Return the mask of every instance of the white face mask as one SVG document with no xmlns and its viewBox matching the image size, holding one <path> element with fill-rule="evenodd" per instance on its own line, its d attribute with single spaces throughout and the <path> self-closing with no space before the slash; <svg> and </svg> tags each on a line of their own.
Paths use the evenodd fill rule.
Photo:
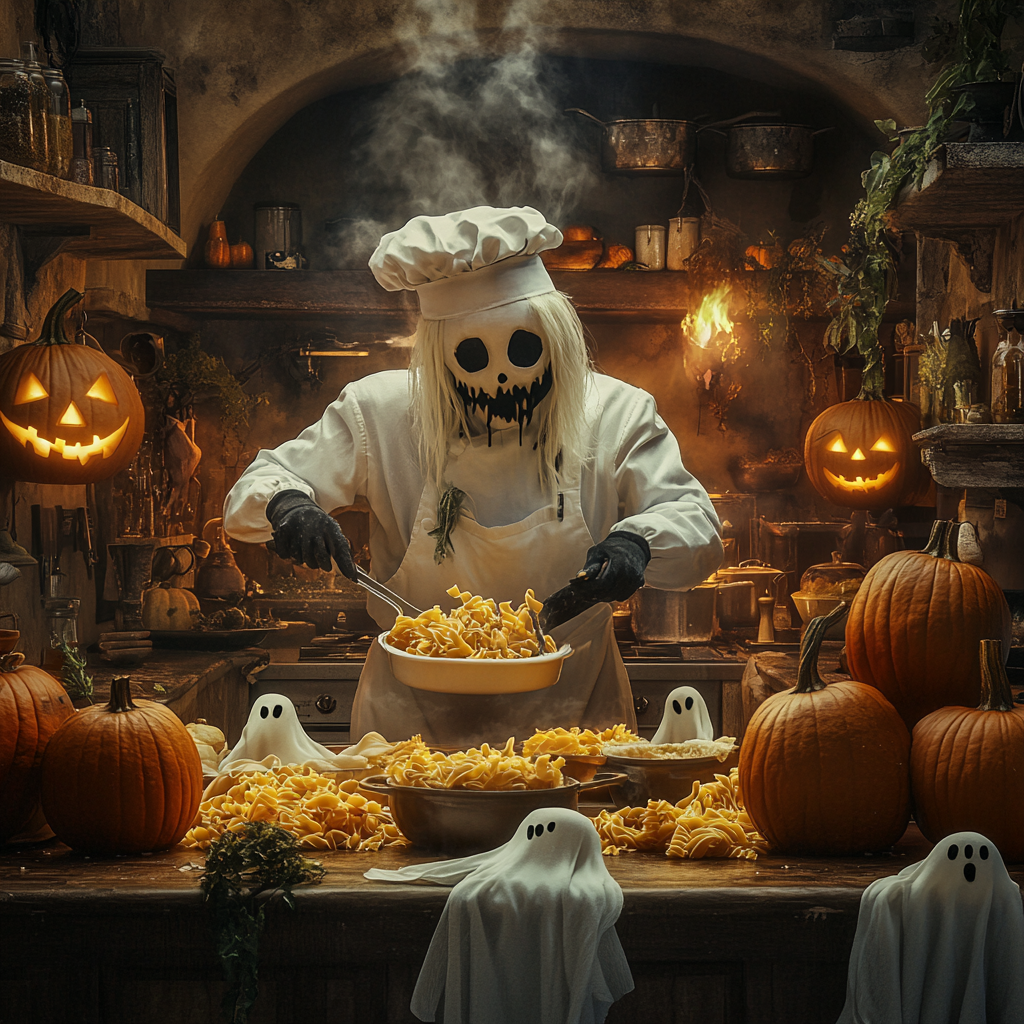
<svg viewBox="0 0 1024 1024">
<path fill-rule="evenodd" d="M 493 420 L 499 421 L 499 425 L 519 423 L 521 443 L 523 427 L 531 422 L 534 410 L 551 390 L 552 376 L 549 346 L 542 333 L 539 319 L 527 299 L 444 323 L 444 363 L 455 379 L 456 388 L 468 415 L 478 418 L 487 427 L 489 439 Z"/>
<path fill-rule="evenodd" d="M 682 686 L 671 691 L 666 700 L 663 716 L 660 726 L 652 739 L 652 743 L 682 743 L 694 739 L 707 740 L 714 740 L 713 729 L 706 704 L 702 696 L 694 687 Z"/>
<path fill-rule="evenodd" d="M 857 1024 L 862 1021 L 1024 1020 L 1024 972 L 1019 961 L 1024 944 L 1024 918 L 1020 890 L 1008 874 L 998 850 L 983 834 L 962 831 L 940 840 L 925 860 L 871 884 L 862 896 L 856 936 L 850 962 L 846 1005 L 838 1024 Z"/>
</svg>

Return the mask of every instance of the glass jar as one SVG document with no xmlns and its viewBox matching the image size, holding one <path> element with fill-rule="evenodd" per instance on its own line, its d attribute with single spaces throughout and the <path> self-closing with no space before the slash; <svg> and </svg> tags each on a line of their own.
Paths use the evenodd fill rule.
<svg viewBox="0 0 1024 1024">
<path fill-rule="evenodd" d="M 1024 340 L 1019 337 L 1015 344 L 1011 342 L 1011 337 L 1007 336 L 1000 343 L 993 357 L 991 372 L 991 412 L 993 421 L 997 423 L 1024 423 Z"/>
<path fill-rule="evenodd" d="M 47 69 L 42 72 L 48 87 L 49 99 L 49 107 L 47 115 L 50 167 L 50 173 L 62 179 L 68 179 L 73 155 L 73 139 L 70 112 L 70 94 L 65 80 L 61 72 L 55 69 Z"/>
<path fill-rule="evenodd" d="M 111 190 L 115 192 L 119 191 L 119 175 L 118 158 L 116 153 L 111 147 L 95 147 L 94 152 L 94 183 L 97 187 Z"/>
<path fill-rule="evenodd" d="M 60 667 L 63 663 L 63 657 L 59 649 L 62 643 L 70 647 L 78 647 L 77 624 L 80 605 L 80 598 L 49 598 L 44 601 L 44 611 L 47 618 L 48 647 L 44 649 L 44 656 L 42 660 L 44 667 Z"/>
<path fill-rule="evenodd" d="M 21 43 L 22 62 L 31 85 L 30 115 L 33 128 L 33 145 L 34 159 L 31 167 L 44 173 L 50 173 L 50 146 L 47 117 L 50 106 L 49 87 L 43 75 L 43 70 L 37 59 L 36 42 L 29 40 Z"/>
<path fill-rule="evenodd" d="M 93 150 L 93 132 L 92 115 L 82 100 L 79 106 L 72 109 L 71 116 L 73 143 L 73 153 L 70 171 L 70 180 L 80 184 L 93 185 L 94 181 Z"/>
<path fill-rule="evenodd" d="M 254 205 L 254 252 L 256 269 L 303 269 L 301 208 L 295 203 L 261 204 Z"/>
<path fill-rule="evenodd" d="M 25 69 L 18 60 L 2 59 L 0 63 L 0 159 L 23 166 L 33 167 L 35 162 L 34 125 L 31 116 L 31 84 Z"/>
</svg>

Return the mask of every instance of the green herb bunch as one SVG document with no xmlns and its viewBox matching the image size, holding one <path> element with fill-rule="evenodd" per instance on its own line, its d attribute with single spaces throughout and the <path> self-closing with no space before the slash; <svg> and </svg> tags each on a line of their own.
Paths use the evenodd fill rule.
<svg viewBox="0 0 1024 1024">
<path fill-rule="evenodd" d="M 265 921 L 265 910 L 270 899 L 279 894 L 288 907 L 294 907 L 291 889 L 297 885 L 319 883 L 326 872 L 322 865 L 301 855 L 295 837 L 278 826 L 263 822 L 247 823 L 241 832 L 226 832 L 212 844 L 207 853 L 206 866 L 200 884 L 213 913 L 217 950 L 229 986 L 222 1005 L 230 1024 L 246 1024 L 258 990 L 259 940 Z"/>
<path fill-rule="evenodd" d="M 86 699 L 91 703 L 94 690 L 93 677 L 86 672 L 88 658 L 75 647 L 71 647 L 64 638 L 60 639 L 58 646 L 63 658 L 61 681 L 71 700 Z"/>
</svg>

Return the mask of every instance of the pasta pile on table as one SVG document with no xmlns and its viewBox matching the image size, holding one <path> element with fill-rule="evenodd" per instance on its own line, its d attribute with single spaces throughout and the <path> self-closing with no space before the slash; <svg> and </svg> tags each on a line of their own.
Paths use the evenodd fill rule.
<svg viewBox="0 0 1024 1024">
<path fill-rule="evenodd" d="M 225 775 L 226 790 L 211 796 L 201 803 L 195 822 L 182 841 L 184 846 L 206 849 L 225 831 L 241 831 L 248 821 L 266 821 L 277 825 L 296 836 L 299 846 L 321 850 L 375 851 L 384 847 L 405 846 L 408 842 L 395 825 L 389 809 L 359 793 L 356 779 L 338 782 L 311 769 L 282 765 L 266 771 L 246 774 L 236 780 Z"/>
<path fill-rule="evenodd" d="M 461 600 L 462 605 L 446 615 L 437 605 L 414 618 L 399 615 L 387 638 L 388 644 L 409 654 L 430 657 L 446 658 L 513 659 L 533 657 L 541 653 L 536 617 L 544 605 L 534 597 L 533 590 L 527 590 L 523 603 L 515 610 L 507 600 L 500 603 L 464 592 L 454 585 L 446 593 Z M 557 649 L 552 637 L 544 636 L 544 653 L 554 653 Z"/>
<path fill-rule="evenodd" d="M 416 751 L 406 757 L 393 760 L 387 768 L 387 778 L 393 785 L 426 787 L 435 789 L 514 790 L 553 788 L 563 785 L 562 768 L 566 762 L 560 757 L 552 759 L 550 755 L 541 755 L 534 760 L 514 753 L 514 738 L 510 737 L 503 748 L 493 748 L 484 742 L 480 747 L 451 753 L 423 751 Z"/>
<path fill-rule="evenodd" d="M 523 748 L 525 756 L 535 756 L 543 753 L 567 756 L 593 756 L 600 755 L 605 744 L 641 743 L 641 737 L 631 732 L 625 724 L 618 724 L 598 732 L 574 726 L 567 730 L 561 727 L 545 730 L 539 730 L 531 737 L 524 741 Z"/>
<path fill-rule="evenodd" d="M 738 769 L 733 768 L 728 776 L 717 774 L 711 783 L 694 782 L 690 797 L 674 805 L 666 801 L 649 801 L 647 807 L 626 807 L 613 812 L 602 811 L 594 820 L 605 856 L 638 850 L 663 851 L 667 857 L 687 859 L 711 857 L 754 859 L 768 849 L 766 840 L 758 833 L 742 803 L 738 779 Z"/>
</svg>

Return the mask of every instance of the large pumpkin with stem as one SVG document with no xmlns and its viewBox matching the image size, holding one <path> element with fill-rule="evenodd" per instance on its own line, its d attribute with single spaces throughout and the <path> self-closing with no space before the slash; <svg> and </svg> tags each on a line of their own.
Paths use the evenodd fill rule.
<svg viewBox="0 0 1024 1024">
<path fill-rule="evenodd" d="M 166 706 L 147 700 L 132 701 L 128 676 L 113 678 L 109 703 L 84 709 L 64 724 L 51 739 L 43 759 L 42 798 L 45 817 L 59 840 L 76 849 L 103 854 L 134 853 L 163 849 L 178 843 L 193 822 L 202 794 L 202 764 L 195 744 L 185 727 Z"/>
<path fill-rule="evenodd" d="M 884 557 L 869 570 L 852 603 L 846 627 L 846 647 L 850 672 L 855 678 L 878 688 L 899 711 L 910 730 L 925 715 L 944 706 L 977 706 L 980 699 L 981 674 L 976 653 L 981 639 L 1002 640 L 1003 650 L 1009 652 L 1012 620 L 1006 598 L 997 583 L 982 569 L 957 558 L 958 523 L 938 521 L 933 526 L 927 546 L 921 551 L 898 551 Z"/>
<path fill-rule="evenodd" d="M 818 673 L 818 657 L 824 633 L 847 612 L 844 603 L 827 615 L 812 620 L 803 637 L 797 687 L 772 695 L 754 713 L 745 732 L 739 759 L 739 783 L 750 818 L 776 852 L 818 855 L 854 855 L 888 848 L 902 836 L 910 817 L 910 736 L 898 713 L 876 688 L 852 680 L 825 684 Z"/>
<path fill-rule="evenodd" d="M 53 676 L 37 667 L 22 665 L 24 655 L 17 653 L 0 656 L 0 844 L 21 833 L 42 826 L 40 803 L 40 784 L 43 755 L 50 739 L 64 721 L 74 714 L 74 707 L 65 690 Z"/>
<path fill-rule="evenodd" d="M 64 332 L 64 317 L 83 295 L 71 289 L 56 302 L 46 316 L 40 338 L 33 343 L 21 345 L 0 356 L 0 473 L 15 479 L 40 483 L 85 484 L 105 479 L 129 465 L 141 443 L 144 431 L 144 411 L 140 395 L 128 374 L 103 352 L 83 344 L 73 344 Z"/>
<path fill-rule="evenodd" d="M 922 462 L 912 435 L 920 428 L 920 414 L 916 406 L 864 393 L 856 399 L 828 407 L 813 421 L 805 437 L 804 460 L 808 477 L 821 496 L 834 504 L 855 509 L 875 510 L 913 504 L 926 496 L 931 488 L 931 477 Z"/>
<path fill-rule="evenodd" d="M 980 642 L 981 702 L 977 707 L 944 707 L 924 717 L 914 728 L 911 762 L 911 774 L 916 820 L 924 835 L 935 844 L 954 832 L 976 831 L 991 839 L 1007 862 L 1024 862 L 1024 707 L 1015 704 L 1004 667 L 1001 641 L 985 640 Z"/>
</svg>

